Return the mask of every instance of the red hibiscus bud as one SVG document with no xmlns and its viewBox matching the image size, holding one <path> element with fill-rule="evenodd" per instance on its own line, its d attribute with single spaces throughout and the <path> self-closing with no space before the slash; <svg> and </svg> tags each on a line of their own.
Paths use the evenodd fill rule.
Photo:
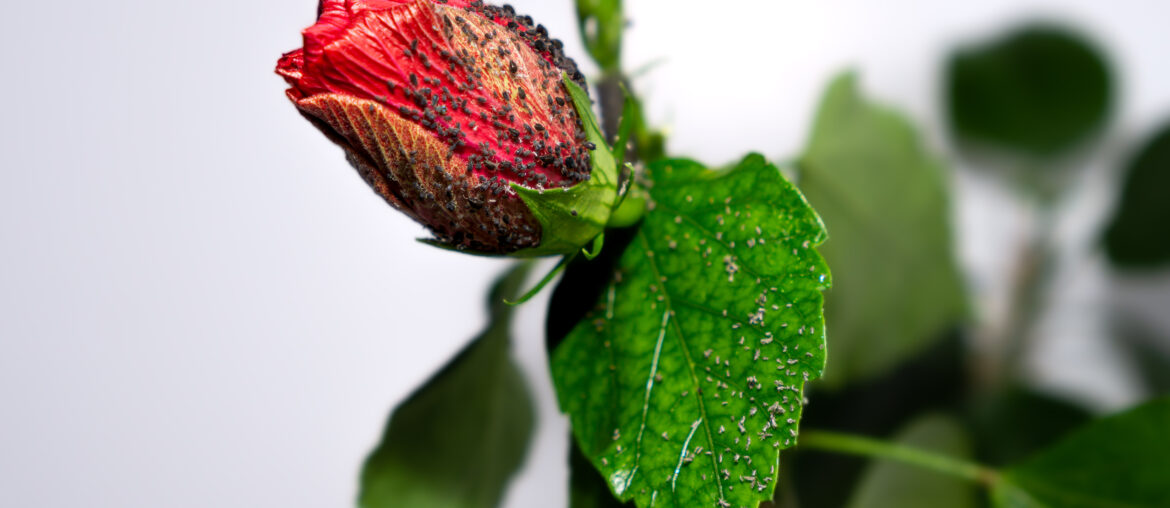
<svg viewBox="0 0 1170 508">
<path fill-rule="evenodd" d="M 476 0 L 322 0 L 317 23 L 303 32 L 305 46 L 281 56 L 276 71 L 292 86 L 286 93 L 300 111 L 332 140 L 344 148 L 349 161 L 376 192 L 396 208 L 431 229 L 438 244 L 492 255 L 527 251 L 546 254 L 537 248 L 547 236 L 548 218 L 533 207 L 524 190 L 566 189 L 591 179 L 593 136 L 587 133 L 564 76 L 584 85 L 575 64 L 562 54 L 560 41 L 550 39 L 545 29 L 507 7 L 487 6 Z"/>
</svg>

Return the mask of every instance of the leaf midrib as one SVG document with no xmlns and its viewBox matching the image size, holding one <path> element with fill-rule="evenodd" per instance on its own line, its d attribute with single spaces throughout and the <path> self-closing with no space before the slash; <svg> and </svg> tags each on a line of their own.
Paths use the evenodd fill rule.
<svg viewBox="0 0 1170 508">
<path fill-rule="evenodd" d="M 679 343 L 691 376 L 694 395 L 699 407 L 701 423 L 708 441 L 709 449 L 713 451 L 718 449 L 715 444 L 701 389 L 689 348 L 676 319 L 671 324 Z M 654 280 L 662 285 L 664 302 L 670 315 L 675 314 L 673 304 L 660 270 L 652 254 L 653 250 L 643 228 L 638 229 L 637 236 L 645 252 L 644 255 L 654 274 Z M 726 499 L 715 456 L 713 452 L 710 456 L 713 474 L 719 491 L 720 500 Z M 681 453 L 686 453 L 684 448 Z"/>
</svg>

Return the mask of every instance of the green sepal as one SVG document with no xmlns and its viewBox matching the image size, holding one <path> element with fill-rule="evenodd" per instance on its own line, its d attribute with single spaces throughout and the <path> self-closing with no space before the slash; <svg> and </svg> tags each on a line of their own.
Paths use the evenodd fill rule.
<svg viewBox="0 0 1170 508">
<path fill-rule="evenodd" d="M 636 99 L 623 84 L 621 88 L 625 97 L 622 114 L 619 122 L 618 135 L 612 150 L 614 159 L 622 169 L 618 179 L 619 183 L 618 198 L 610 217 L 607 227 L 625 227 L 630 226 L 638 222 L 646 212 L 646 193 L 632 182 L 636 171 L 633 165 L 626 161 L 631 137 L 640 114 Z"/>
<path fill-rule="evenodd" d="M 622 228 L 632 226 L 642 219 L 646 213 L 648 198 L 646 191 L 640 187 L 636 186 L 631 186 L 625 193 L 619 196 L 619 201 L 610 216 L 607 227 L 612 228 Z"/>
<path fill-rule="evenodd" d="M 573 253 L 581 249 L 603 231 L 617 201 L 617 168 L 612 153 L 601 132 L 596 118 L 593 114 L 589 97 L 576 83 L 564 77 L 563 82 L 569 92 L 582 124 L 588 141 L 597 147 L 591 152 L 592 168 L 590 179 L 572 187 L 544 190 L 532 189 L 513 183 L 511 187 L 525 203 L 542 227 L 542 239 L 537 247 L 526 249 L 510 254 L 515 257 L 533 257 Z"/>
<path fill-rule="evenodd" d="M 596 236 L 593 241 L 592 250 L 586 249 L 582 249 L 582 254 L 589 260 L 593 260 L 600 254 L 604 244 L 605 235 L 603 233 Z"/>
</svg>

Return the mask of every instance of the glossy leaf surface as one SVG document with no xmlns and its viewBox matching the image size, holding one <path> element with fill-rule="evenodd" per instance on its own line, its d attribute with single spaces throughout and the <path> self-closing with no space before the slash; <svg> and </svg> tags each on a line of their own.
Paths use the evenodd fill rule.
<svg viewBox="0 0 1170 508">
<path fill-rule="evenodd" d="M 638 506 L 756 506 L 773 495 L 780 449 L 795 445 L 805 383 L 821 374 L 825 360 L 821 291 L 829 286 L 828 268 L 814 248 L 826 238 L 822 223 L 795 187 L 761 157 L 752 155 L 730 170 L 717 172 L 688 160 L 665 160 L 650 165 L 643 186 L 648 190 L 648 212 L 623 253 L 595 309 L 577 324 L 552 354 L 552 371 L 561 408 L 569 414 L 576 441 L 619 499 L 634 499 Z"/>
</svg>

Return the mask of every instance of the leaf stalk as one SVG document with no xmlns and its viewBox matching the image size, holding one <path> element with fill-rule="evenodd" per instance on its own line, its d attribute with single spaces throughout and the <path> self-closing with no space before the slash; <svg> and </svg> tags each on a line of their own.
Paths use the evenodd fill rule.
<svg viewBox="0 0 1170 508">
<path fill-rule="evenodd" d="M 998 481 L 999 472 L 987 466 L 954 458 L 917 448 L 909 447 L 890 442 L 858 435 L 819 430 L 810 430 L 800 434 L 799 447 L 809 449 L 895 461 L 964 479 L 989 488 Z"/>
</svg>

